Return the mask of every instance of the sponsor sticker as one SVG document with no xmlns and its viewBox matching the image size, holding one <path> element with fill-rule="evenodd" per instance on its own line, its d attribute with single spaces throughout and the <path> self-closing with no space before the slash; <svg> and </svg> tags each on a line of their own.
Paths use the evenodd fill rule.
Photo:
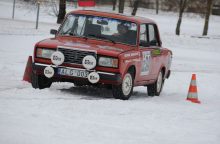
<svg viewBox="0 0 220 144">
<path fill-rule="evenodd" d="M 142 51 L 143 59 L 141 69 L 141 75 L 148 75 L 150 70 L 150 66 L 151 52 L 149 51 L 144 51 L 143 53 Z"/>
<path fill-rule="evenodd" d="M 125 57 L 130 57 L 135 56 L 139 56 L 139 52 L 134 52 L 136 53 L 128 53 L 123 56 Z"/>
<path fill-rule="evenodd" d="M 140 58 L 135 58 L 137 59 L 133 59 L 125 60 L 125 63 L 134 62 L 139 62 L 140 60 Z"/>
</svg>

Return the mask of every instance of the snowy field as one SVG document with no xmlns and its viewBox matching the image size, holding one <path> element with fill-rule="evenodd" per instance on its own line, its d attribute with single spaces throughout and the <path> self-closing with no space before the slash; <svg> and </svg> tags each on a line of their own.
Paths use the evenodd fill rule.
<svg viewBox="0 0 220 144">
<path fill-rule="evenodd" d="M 11 20 L 12 8 L 12 0 L 0 0 L 0 106 L 0 144 L 111 144 L 220 144 L 220 96 L 219 92 L 220 84 L 220 17 L 215 16 L 211 16 L 209 33 L 209 37 L 205 38 L 198 38 L 194 37 L 202 34 L 204 20 L 196 15 L 189 14 L 184 16 L 180 36 L 175 36 L 174 34 L 177 17 L 176 13 L 161 12 L 159 15 L 155 15 L 153 10 L 139 10 L 137 15 L 144 16 L 154 19 L 159 25 L 161 35 L 164 46 L 169 48 L 173 51 L 174 55 L 172 66 L 172 75 L 166 82 L 162 93 L 160 97 L 148 97 L 146 87 L 135 87 L 133 96 L 127 101 L 117 100 L 111 97 L 111 91 L 105 89 L 83 88 L 74 87 L 73 84 L 65 83 L 61 84 L 57 83 L 52 85 L 51 89 L 37 90 L 33 89 L 30 84 L 22 81 L 22 79 L 28 56 L 32 55 L 34 44 L 38 41 L 50 37 L 49 32 L 51 28 L 59 28 L 56 23 L 56 18 L 48 14 L 45 8 L 41 8 L 39 29 L 35 30 L 36 11 L 34 6 L 30 6 L 26 9 L 20 5 L 16 6 L 15 20 Z M 198 94 L 202 104 L 194 104 L 185 100 L 192 73 L 197 73 Z M 94 9 L 106 9 L 110 11 L 110 7 L 102 8 L 98 7 Z M 127 7 L 126 12 L 131 11 Z"/>
</svg>

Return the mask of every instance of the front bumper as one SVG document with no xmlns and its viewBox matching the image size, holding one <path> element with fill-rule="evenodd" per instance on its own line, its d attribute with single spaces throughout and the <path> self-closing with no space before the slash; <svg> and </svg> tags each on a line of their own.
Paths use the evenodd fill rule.
<svg viewBox="0 0 220 144">
<path fill-rule="evenodd" d="M 59 75 L 58 72 L 58 68 L 64 68 L 80 70 L 86 70 L 84 69 L 68 67 L 57 66 L 44 64 L 38 63 L 32 63 L 33 72 L 38 75 L 44 75 L 44 69 L 48 66 L 52 66 L 54 70 L 55 74 L 54 75 L 51 79 L 52 81 L 67 82 L 81 82 L 85 84 L 91 84 L 88 80 L 87 78 L 76 77 L 72 76 L 67 76 Z M 97 83 L 104 84 L 109 84 L 116 85 L 121 84 L 122 80 L 121 75 L 116 73 L 112 73 L 99 71 L 95 71 L 99 74 L 100 78 L 99 82 Z M 94 72 L 94 70 L 88 70 L 90 74 L 90 72 Z"/>
</svg>

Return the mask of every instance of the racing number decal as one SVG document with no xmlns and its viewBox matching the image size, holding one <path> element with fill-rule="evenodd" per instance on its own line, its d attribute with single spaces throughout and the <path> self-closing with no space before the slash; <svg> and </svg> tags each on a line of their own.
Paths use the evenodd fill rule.
<svg viewBox="0 0 220 144">
<path fill-rule="evenodd" d="M 143 61 L 142 59 L 141 70 L 141 75 L 148 75 L 150 70 L 150 63 L 151 59 L 150 61 L 151 56 L 151 52 L 149 51 L 144 51 L 143 53 L 142 51 Z"/>
</svg>

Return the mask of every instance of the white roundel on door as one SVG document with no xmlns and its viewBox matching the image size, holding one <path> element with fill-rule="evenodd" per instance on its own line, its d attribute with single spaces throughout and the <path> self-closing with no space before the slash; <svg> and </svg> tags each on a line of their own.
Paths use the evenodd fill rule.
<svg viewBox="0 0 220 144">
<path fill-rule="evenodd" d="M 88 55 L 84 57 L 82 63 L 84 67 L 88 70 L 95 68 L 96 64 L 96 60 L 94 56 Z"/>
</svg>

